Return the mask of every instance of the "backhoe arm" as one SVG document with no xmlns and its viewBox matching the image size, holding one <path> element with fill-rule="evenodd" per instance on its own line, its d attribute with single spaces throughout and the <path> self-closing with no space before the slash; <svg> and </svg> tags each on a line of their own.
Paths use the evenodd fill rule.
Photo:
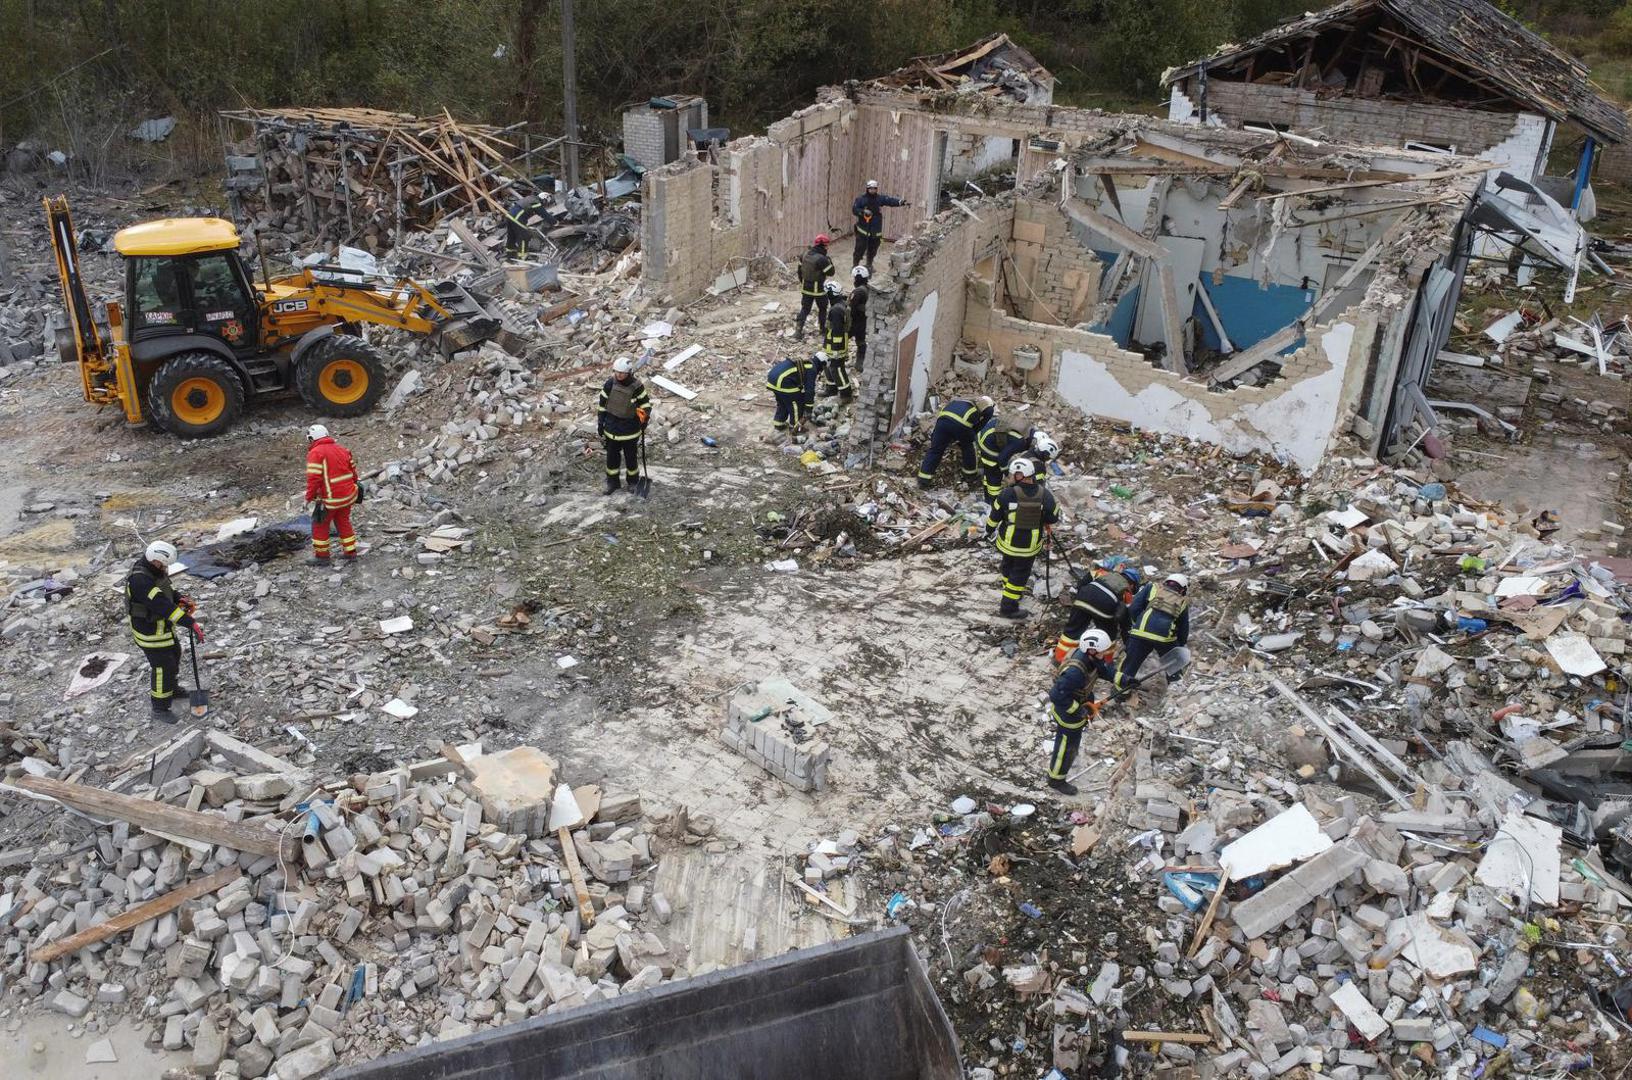
<svg viewBox="0 0 1632 1080">
<path fill-rule="evenodd" d="M 57 264 L 60 283 L 82 381 L 83 395 L 87 401 L 100 405 L 117 404 L 133 422 L 141 418 L 140 408 L 127 364 L 121 366 L 119 346 L 104 342 L 94 316 L 91 303 L 86 293 L 79 265 L 76 237 L 66 196 L 43 198 L 51 243 Z M 121 314 L 116 305 L 110 305 L 109 320 L 117 324 Z"/>
</svg>

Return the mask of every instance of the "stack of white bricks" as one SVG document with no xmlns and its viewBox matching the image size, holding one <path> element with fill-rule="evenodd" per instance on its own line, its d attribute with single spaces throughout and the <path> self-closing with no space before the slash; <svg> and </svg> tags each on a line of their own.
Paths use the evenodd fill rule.
<svg viewBox="0 0 1632 1080">
<path fill-rule="evenodd" d="M 815 734 L 817 729 L 812 722 L 826 719 L 825 711 L 786 682 L 768 680 L 757 687 L 748 688 L 732 699 L 721 737 L 726 744 L 753 763 L 798 790 L 808 792 L 826 790 L 830 745 Z M 803 722 L 802 735 L 796 735 L 789 725 L 788 720 Z"/>
</svg>

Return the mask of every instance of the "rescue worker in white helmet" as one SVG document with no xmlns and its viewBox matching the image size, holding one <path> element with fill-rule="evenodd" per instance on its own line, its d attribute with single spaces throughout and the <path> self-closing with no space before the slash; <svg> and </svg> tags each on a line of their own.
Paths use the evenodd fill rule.
<svg viewBox="0 0 1632 1080">
<path fill-rule="evenodd" d="M 1188 577 L 1180 572 L 1146 584 L 1135 596 L 1129 606 L 1129 627 L 1123 654 L 1116 668 L 1114 683 L 1118 693 L 1129 693 L 1138 687 L 1141 666 L 1152 653 L 1156 654 L 1168 681 L 1174 681 L 1188 660 L 1189 608 Z M 1169 660 L 1169 654 L 1176 652 L 1177 656 Z"/>
<path fill-rule="evenodd" d="M 858 265 L 852 268 L 853 287 L 849 297 L 849 327 L 851 340 L 855 343 L 855 364 L 858 375 L 864 370 L 867 346 L 866 342 L 867 326 L 867 308 L 870 297 L 870 272 L 865 265 Z"/>
<path fill-rule="evenodd" d="M 1019 602 L 1028 589 L 1034 562 L 1043 545 L 1045 534 L 1060 518 L 1054 494 L 1036 481 L 1034 463 L 1027 457 L 1017 457 L 1008 464 L 1010 484 L 1002 489 L 993 503 L 986 525 L 987 536 L 993 540 L 1001 556 L 1002 594 L 998 615 L 1009 618 L 1023 618 Z"/>
<path fill-rule="evenodd" d="M 824 285 L 830 302 L 825 317 L 823 349 L 827 357 L 825 396 L 839 395 L 843 401 L 853 397 L 853 387 L 848 368 L 848 358 L 850 327 L 850 312 L 845 300 L 841 286 L 835 281 L 829 281 Z"/>
<path fill-rule="evenodd" d="M 1055 738 L 1047 772 L 1047 786 L 1064 795 L 1075 795 L 1079 792 L 1069 779 L 1086 723 L 1098 715 L 1101 704 L 1094 697 L 1094 687 L 1101 677 L 1110 681 L 1114 673 L 1110 660 L 1111 638 L 1103 630 L 1091 629 L 1083 634 L 1080 644 L 1059 669 L 1050 692 L 1050 716 L 1055 725 Z"/>
<path fill-rule="evenodd" d="M 648 391 L 640 379 L 633 374 L 634 366 L 629 356 L 619 356 L 612 365 L 613 374 L 603 384 L 597 404 L 597 430 L 606 450 L 606 494 L 611 494 L 620 489 L 619 467 L 621 463 L 623 478 L 631 485 L 639 474 L 638 457 L 639 443 L 649 422 L 652 404 Z"/>
<path fill-rule="evenodd" d="M 174 631 L 178 625 L 202 641 L 204 637 L 203 629 L 194 616 L 195 604 L 188 596 L 176 594 L 168 570 L 177 558 L 177 549 L 168 542 L 155 541 L 148 544 L 128 573 L 125 586 L 127 613 L 133 638 L 150 665 L 150 699 L 152 716 L 160 722 L 173 723 L 170 704 L 178 691 L 185 692 L 177 683 L 181 653 Z"/>
</svg>

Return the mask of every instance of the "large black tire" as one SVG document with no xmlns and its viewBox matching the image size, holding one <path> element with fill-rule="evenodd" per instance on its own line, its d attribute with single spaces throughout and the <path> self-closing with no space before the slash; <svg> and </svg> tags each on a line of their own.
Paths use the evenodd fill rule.
<svg viewBox="0 0 1632 1080">
<path fill-rule="evenodd" d="M 341 417 L 353 417 L 365 414 L 374 407 L 384 390 L 386 362 L 382 354 L 362 338 L 351 335 L 334 334 L 319 341 L 301 357 L 295 376 L 297 389 L 308 406 L 322 415 Z"/>
<path fill-rule="evenodd" d="M 149 418 L 163 430 L 187 439 L 214 436 L 230 428 L 242 413 L 245 397 L 243 385 L 237 372 L 223 359 L 207 352 L 186 352 L 167 359 L 150 380 L 147 389 L 147 407 Z"/>
</svg>

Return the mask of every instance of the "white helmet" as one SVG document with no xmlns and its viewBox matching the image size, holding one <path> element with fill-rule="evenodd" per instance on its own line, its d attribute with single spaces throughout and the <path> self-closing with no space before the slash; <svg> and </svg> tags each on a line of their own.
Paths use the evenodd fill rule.
<svg viewBox="0 0 1632 1080">
<path fill-rule="evenodd" d="M 981 411 L 995 410 L 995 402 L 990 396 L 982 395 L 977 399 L 976 404 Z"/>
<path fill-rule="evenodd" d="M 830 280 L 825 282 L 824 289 L 830 295 L 836 296 L 842 294 L 842 286 L 836 281 Z"/>
<path fill-rule="evenodd" d="M 1087 631 L 1080 640 L 1079 647 L 1086 651 L 1102 653 L 1111 648 L 1111 638 L 1102 630 L 1095 628 Z"/>
<path fill-rule="evenodd" d="M 1187 575 L 1180 573 L 1176 573 L 1167 576 L 1165 583 L 1187 593 L 1189 582 Z"/>
<path fill-rule="evenodd" d="M 852 275 L 854 279 L 865 281 L 869 279 L 870 275 L 869 269 L 864 265 L 855 265 L 852 270 Z"/>
<path fill-rule="evenodd" d="M 880 186 L 878 180 L 874 179 L 869 179 L 866 183 L 866 188 L 876 188 Z"/>
<path fill-rule="evenodd" d="M 1033 433 L 1031 443 L 1033 451 L 1046 459 L 1051 459 L 1058 454 L 1058 446 L 1047 433 L 1039 430 Z"/>
<path fill-rule="evenodd" d="M 623 374 L 628 374 L 633 372 L 633 361 L 627 356 L 619 356 L 614 361 L 612 367 L 614 373 Z"/>
<path fill-rule="evenodd" d="M 323 424 L 313 424 L 308 427 L 307 432 L 308 440 L 311 441 L 327 437 L 329 434 L 328 429 Z"/>
<path fill-rule="evenodd" d="M 147 545 L 144 551 L 144 559 L 149 562 L 163 564 L 166 568 L 177 559 L 177 550 L 172 544 L 162 541 L 153 541 Z"/>
<path fill-rule="evenodd" d="M 817 362 L 822 363 L 826 363 L 828 359 L 827 353 L 823 350 L 818 350 L 813 355 L 812 359 Z"/>
<path fill-rule="evenodd" d="M 1035 466 L 1030 459 L 1022 457 L 1016 457 L 1009 463 L 1008 472 L 1012 476 L 1028 479 L 1032 479 L 1035 474 Z"/>
</svg>

